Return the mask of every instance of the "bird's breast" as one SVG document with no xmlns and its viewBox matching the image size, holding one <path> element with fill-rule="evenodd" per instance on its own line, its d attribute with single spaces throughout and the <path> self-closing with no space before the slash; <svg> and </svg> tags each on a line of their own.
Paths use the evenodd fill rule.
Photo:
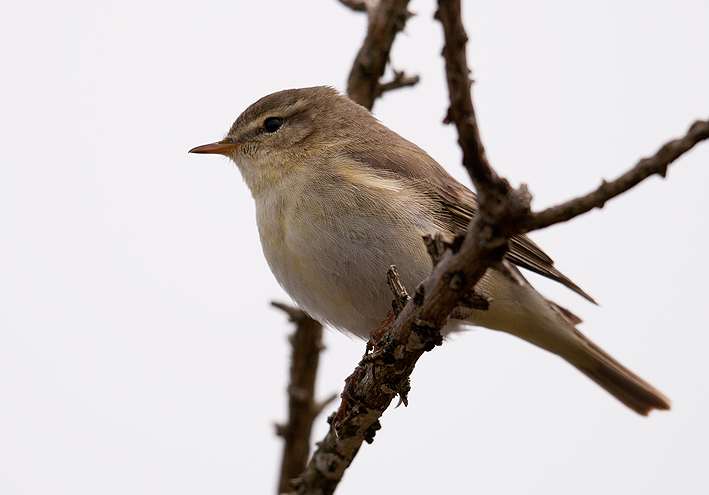
<svg viewBox="0 0 709 495">
<path fill-rule="evenodd" d="M 319 181 L 317 189 L 294 186 L 290 189 L 303 194 L 278 194 L 274 191 L 260 195 L 257 199 L 257 220 L 264 254 L 275 277 L 296 303 L 312 316 L 335 326 L 366 338 L 371 331 L 376 329 L 391 307 L 391 296 L 386 281 L 386 274 L 390 265 L 396 265 L 404 284 L 411 290 L 430 273 L 431 263 L 422 240 L 422 235 L 435 233 L 438 229 L 434 221 L 422 210 L 420 201 L 408 202 L 405 190 L 396 190 L 391 183 L 384 189 L 369 184 L 338 183 L 336 178 L 329 181 Z"/>
</svg>

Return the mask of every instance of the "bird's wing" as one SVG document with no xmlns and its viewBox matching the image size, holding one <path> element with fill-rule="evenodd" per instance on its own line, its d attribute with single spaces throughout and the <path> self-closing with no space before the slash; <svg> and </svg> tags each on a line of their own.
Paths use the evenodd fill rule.
<svg viewBox="0 0 709 495">
<path fill-rule="evenodd" d="M 441 206 L 445 220 L 450 226 L 452 232 L 465 230 L 478 209 L 478 204 L 475 194 L 448 174 L 437 162 L 422 150 L 400 136 L 396 135 L 399 139 L 394 146 L 362 146 L 354 147 L 347 152 L 348 156 L 370 167 L 378 173 L 401 177 L 408 179 Z M 507 259 L 518 266 L 539 274 L 562 284 L 595 304 L 595 300 L 553 266 L 553 260 L 546 254 L 525 234 L 511 238 Z M 417 157 L 416 164 L 410 163 L 412 154 Z"/>
</svg>

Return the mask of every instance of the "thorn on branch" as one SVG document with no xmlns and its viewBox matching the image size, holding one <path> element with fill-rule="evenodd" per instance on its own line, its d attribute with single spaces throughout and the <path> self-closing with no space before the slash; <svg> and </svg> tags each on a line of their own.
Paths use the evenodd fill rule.
<svg viewBox="0 0 709 495">
<path fill-rule="evenodd" d="M 396 390 L 400 398 L 399 402 L 396 407 L 398 407 L 403 403 L 405 407 L 408 407 L 408 395 L 411 389 L 410 381 L 410 377 L 406 376 L 398 385 Z"/>
<path fill-rule="evenodd" d="M 382 389 L 387 393 L 397 394 L 399 397 L 399 401 L 395 407 L 398 408 L 402 403 L 406 407 L 408 407 L 408 395 L 411 389 L 410 380 L 409 376 L 404 376 L 399 383 L 397 383 L 392 386 L 391 387 L 385 384 L 382 385 Z"/>
</svg>

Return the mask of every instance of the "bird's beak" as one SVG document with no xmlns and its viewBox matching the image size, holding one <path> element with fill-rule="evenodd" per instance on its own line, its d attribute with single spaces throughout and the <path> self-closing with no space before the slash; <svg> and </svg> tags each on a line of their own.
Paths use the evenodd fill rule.
<svg viewBox="0 0 709 495">
<path fill-rule="evenodd" d="M 218 142 L 208 144 L 196 147 L 190 150 L 189 149 L 189 153 L 210 154 L 221 154 L 225 155 L 233 151 L 239 147 L 241 143 L 232 141 L 232 140 L 227 138 Z"/>
</svg>

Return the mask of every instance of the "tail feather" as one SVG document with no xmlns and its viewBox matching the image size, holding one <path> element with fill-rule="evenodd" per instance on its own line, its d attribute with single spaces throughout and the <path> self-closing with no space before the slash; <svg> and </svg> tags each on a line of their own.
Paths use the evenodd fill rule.
<svg viewBox="0 0 709 495">
<path fill-rule="evenodd" d="M 670 410 L 671 402 L 660 392 L 648 383 L 618 362 L 577 330 L 577 335 L 581 338 L 584 351 L 584 359 L 570 363 L 628 407 L 639 414 L 646 416 L 654 409 L 663 410 Z"/>
<path fill-rule="evenodd" d="M 503 264 L 504 271 L 489 270 L 475 289 L 492 300 L 487 310 L 470 310 L 470 315 L 464 315 L 466 322 L 511 334 L 561 357 L 585 374 L 626 406 L 641 415 L 647 415 L 654 409 L 669 410 L 671 405 L 669 400 L 660 392 L 617 361 L 581 333 L 575 326 L 582 320 L 568 310 L 546 299 L 533 289 L 516 268 Z"/>
</svg>

